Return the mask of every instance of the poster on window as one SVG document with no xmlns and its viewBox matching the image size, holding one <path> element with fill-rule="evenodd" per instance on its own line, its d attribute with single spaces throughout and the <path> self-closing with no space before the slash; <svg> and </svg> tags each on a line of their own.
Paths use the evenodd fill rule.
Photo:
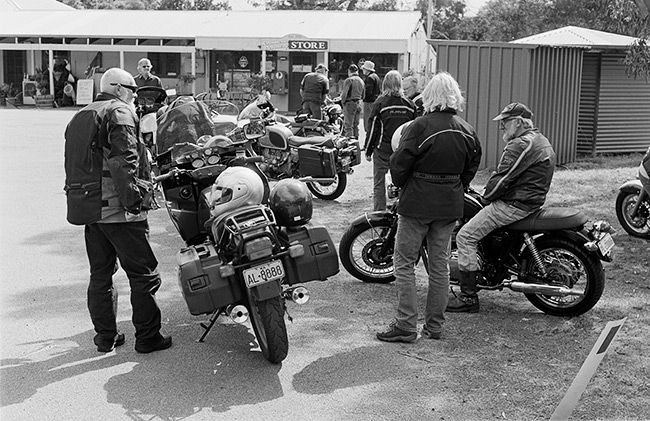
<svg viewBox="0 0 650 421">
<path fill-rule="evenodd" d="M 77 105 L 86 105 L 92 103 L 93 99 L 94 79 L 81 79 L 77 81 Z"/>
</svg>

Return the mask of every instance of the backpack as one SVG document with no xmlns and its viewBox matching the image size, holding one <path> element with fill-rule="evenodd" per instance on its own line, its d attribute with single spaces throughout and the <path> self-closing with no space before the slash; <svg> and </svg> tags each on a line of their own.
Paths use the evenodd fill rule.
<svg viewBox="0 0 650 421">
<path fill-rule="evenodd" d="M 99 101 L 91 104 L 78 112 L 69 123 L 65 132 L 64 164 L 66 177 L 64 188 L 67 200 L 67 221 L 74 225 L 84 225 L 93 223 L 101 220 L 102 202 L 103 147 L 100 141 L 103 121 L 109 101 Z"/>
</svg>

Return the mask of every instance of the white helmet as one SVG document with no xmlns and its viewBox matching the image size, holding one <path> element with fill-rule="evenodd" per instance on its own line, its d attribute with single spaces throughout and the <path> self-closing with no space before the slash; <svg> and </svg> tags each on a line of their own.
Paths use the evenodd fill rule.
<svg viewBox="0 0 650 421">
<path fill-rule="evenodd" d="M 391 145 L 393 152 L 397 150 L 399 145 L 402 134 L 405 128 L 406 129 L 412 122 L 412 120 L 405 123 L 404 123 L 397 128 L 393 134 L 391 140 Z"/>
<path fill-rule="evenodd" d="M 227 212 L 244 206 L 261 204 L 264 193 L 264 184 L 260 176 L 254 171 L 245 167 L 229 167 L 220 174 L 215 181 L 209 198 L 210 210 L 211 215 L 215 217 L 222 215 Z"/>
</svg>

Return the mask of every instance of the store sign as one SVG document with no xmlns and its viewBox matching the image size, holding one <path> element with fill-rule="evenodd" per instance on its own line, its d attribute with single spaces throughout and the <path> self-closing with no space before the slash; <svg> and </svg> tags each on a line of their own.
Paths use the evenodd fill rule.
<svg viewBox="0 0 650 421">
<path fill-rule="evenodd" d="M 298 40 L 289 40 L 288 43 L 289 50 L 312 50 L 317 51 L 328 50 L 328 41 L 320 41 Z"/>
</svg>

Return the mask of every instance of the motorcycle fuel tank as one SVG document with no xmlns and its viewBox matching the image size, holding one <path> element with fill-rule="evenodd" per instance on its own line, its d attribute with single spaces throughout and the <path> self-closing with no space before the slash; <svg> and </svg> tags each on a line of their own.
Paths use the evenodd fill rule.
<svg viewBox="0 0 650 421">
<path fill-rule="evenodd" d="M 258 140 L 260 148 L 263 148 L 286 150 L 288 147 L 288 138 L 293 134 L 290 129 L 285 126 L 280 124 L 272 125 L 266 127 L 266 134 Z"/>
</svg>

